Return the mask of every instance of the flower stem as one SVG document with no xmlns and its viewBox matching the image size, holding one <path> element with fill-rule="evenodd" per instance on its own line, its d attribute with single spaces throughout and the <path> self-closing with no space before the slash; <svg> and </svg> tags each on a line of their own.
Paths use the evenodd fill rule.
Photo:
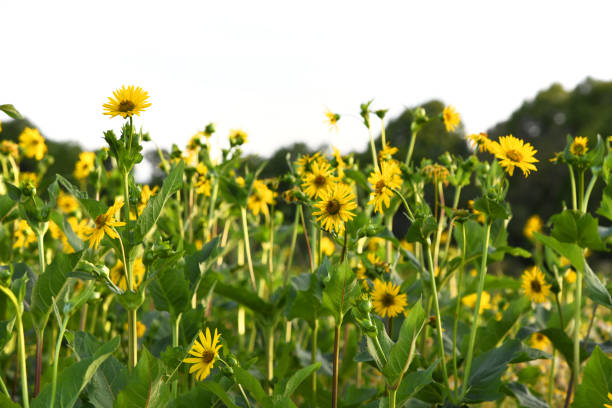
<svg viewBox="0 0 612 408">
<path fill-rule="evenodd" d="M 40 390 L 40 385 L 42 373 L 42 362 L 43 354 L 42 356 L 44 337 L 44 327 L 40 329 L 40 334 L 38 328 L 36 331 L 37 336 L 36 349 L 36 363 L 35 376 L 34 397 L 36 397 Z M 46 265 L 44 243 L 44 236 L 46 232 L 47 225 L 42 222 L 37 230 L 37 238 L 39 261 L 40 274 L 45 273 Z"/>
<path fill-rule="evenodd" d="M 317 342 L 319 326 L 319 322 L 318 318 L 315 318 L 314 323 L 312 330 L 312 339 L 311 360 L 311 364 L 315 364 L 317 360 Z M 316 406 L 317 396 L 317 370 L 314 370 L 312 376 L 312 402 L 313 400 L 312 406 Z"/>
<path fill-rule="evenodd" d="M 176 318 L 173 318 L 172 327 L 172 347 L 178 347 L 179 343 L 179 333 L 180 321 L 183 314 L 179 314 Z M 178 380 L 174 379 L 172 383 L 172 393 L 175 400 L 178 396 Z"/>
<path fill-rule="evenodd" d="M 590 180 L 585 193 L 582 205 L 582 212 L 586 212 L 588 206 L 588 202 L 593 189 L 597 179 L 597 175 L 593 174 Z"/>
<path fill-rule="evenodd" d="M 290 247 L 290 251 L 288 257 L 287 265 L 285 269 L 284 279 L 283 286 L 286 287 L 288 280 L 290 270 L 292 266 L 294 253 L 297 240 L 299 225 L 300 214 L 301 210 L 301 206 L 297 206 L 296 209 L 293 225 L 293 229 Z"/>
<path fill-rule="evenodd" d="M 338 386 L 338 377 L 339 355 L 340 331 L 340 325 L 336 323 L 334 330 L 334 344 L 333 367 L 332 390 L 332 408 L 337 408 Z"/>
<path fill-rule="evenodd" d="M 388 392 L 388 404 L 389 408 L 396 408 L 396 399 L 397 389 L 389 389 Z"/>
<path fill-rule="evenodd" d="M 480 309 L 482 293 L 484 289 L 485 278 L 487 269 L 487 258 L 491 227 L 491 223 L 489 220 L 486 227 L 481 258 L 481 263 L 480 267 L 476 301 L 473 315 L 469 341 L 468 351 L 464 373 L 464 379 L 462 385 L 462 391 L 460 400 L 463 400 L 467 391 L 467 386 L 469 378 L 473 356 L 476 334 L 478 327 L 478 321 Z"/>
<path fill-rule="evenodd" d="M 56 344 L 53 364 L 52 371 L 52 384 L 51 403 L 50 408 L 54 408 L 56 396 L 57 384 L 57 377 L 59 358 L 60 351 L 63 338 L 67 325 L 69 317 L 65 316 L 61 324 L 59 333 Z"/>
<path fill-rule="evenodd" d="M 311 273 L 314 273 L 314 263 L 312 253 L 312 249 L 311 247 L 305 222 L 304 213 L 302 206 L 303 205 L 299 205 L 298 207 L 300 215 L 303 230 L 306 244 L 307 248 L 307 253 L 309 257 L 309 261 L 310 269 Z"/>
<path fill-rule="evenodd" d="M 271 384 L 274 377 L 274 323 L 269 328 L 267 334 L 267 348 L 266 352 L 267 362 L 267 377 L 269 385 L 269 393 L 272 394 L 272 388 Z"/>
<path fill-rule="evenodd" d="M 584 170 L 580 170 L 578 173 L 578 209 L 583 212 L 585 211 L 583 207 L 584 201 Z"/>
<path fill-rule="evenodd" d="M 372 156 L 374 170 L 378 172 L 379 168 L 376 151 L 373 135 L 371 130 L 369 126 L 368 125 L 368 129 L 370 140 L 370 145 Z"/>
<path fill-rule="evenodd" d="M 570 176 L 571 187 L 572 197 L 572 207 L 575 211 L 576 210 L 578 209 L 577 202 L 576 183 L 573 168 L 571 165 L 568 165 L 569 172 Z"/>
<path fill-rule="evenodd" d="M 411 135 L 411 138 L 410 143 L 405 162 L 408 167 L 409 167 L 412 156 L 416 138 L 418 133 L 417 131 L 413 131 Z"/>
<path fill-rule="evenodd" d="M 455 388 L 455 399 L 458 395 L 458 383 L 459 379 L 456 349 L 458 325 L 459 315 L 460 317 L 462 301 L 461 300 L 462 282 L 465 271 L 465 260 L 467 247 L 465 225 L 461 223 L 461 230 L 463 243 L 462 256 L 457 285 L 457 291 L 456 300 L 457 298 L 453 329 L 453 364 Z"/>
<path fill-rule="evenodd" d="M 580 332 L 581 318 L 582 296 L 582 280 L 583 278 L 581 268 L 576 268 L 576 281 L 575 304 L 574 324 L 573 343 L 574 358 L 573 383 L 576 387 L 579 383 L 580 367 Z"/>
<path fill-rule="evenodd" d="M 241 206 L 241 213 L 243 232 L 245 246 L 248 266 L 249 270 L 250 278 L 253 290 L 257 293 L 257 287 L 254 272 L 251 254 L 250 248 L 248 228 L 247 219 L 246 208 Z"/>
</svg>

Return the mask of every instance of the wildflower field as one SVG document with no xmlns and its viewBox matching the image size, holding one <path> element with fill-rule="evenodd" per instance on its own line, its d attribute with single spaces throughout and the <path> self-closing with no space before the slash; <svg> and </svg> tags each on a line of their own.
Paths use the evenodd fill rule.
<svg viewBox="0 0 612 408">
<path fill-rule="evenodd" d="M 16 142 L 2 139 L 0 153 L 0 407 L 186 407 L 510 407 L 612 407 L 612 303 L 607 274 L 593 267 L 592 257 L 605 257 L 612 232 L 611 140 L 595 135 L 567 137 L 566 149 L 551 157 L 539 157 L 536 147 L 517 135 L 468 135 L 473 154 L 463 157 L 445 154 L 416 162 L 412 156 L 423 128 L 436 121 L 443 132 L 452 132 L 460 123 L 459 114 L 449 105 L 438 115 L 417 107 L 412 113 L 409 149 L 405 158 L 385 139 L 386 112 L 364 102 L 356 112 L 370 138 L 371 159 L 363 163 L 336 150 L 287 158 L 286 172 L 270 180 L 260 177 L 262 168 L 250 168 L 240 149 L 249 140 L 245 130 L 232 130 L 223 146 L 212 146 L 216 126 L 209 124 L 185 146 L 167 153 L 157 148 L 164 179 L 160 185 L 141 185 L 134 180 L 134 167 L 143 160 L 143 149 L 156 147 L 147 131 L 146 111 L 151 105 L 147 91 L 128 85 L 115 91 L 99 112 L 109 117 L 105 149 L 81 153 L 71 177 L 46 173 L 47 145 L 37 129 L 27 127 Z M 565 178 L 549 182 L 570 184 L 571 195 L 558 203 L 558 213 L 546 220 L 533 213 L 523 228 L 529 245 L 523 248 L 508 244 L 508 225 L 514 221 L 507 192 L 527 177 L 537 177 L 538 165 L 549 160 L 567 170 Z M 342 126 L 342 115 L 329 111 L 324 115 L 331 128 Z M 13 105 L 0 105 L 5 119 L 21 117 Z M 36 172 L 20 171 L 25 159 L 36 162 Z M 601 198 L 590 199 L 596 182 L 605 186 Z M 44 175 L 53 181 L 43 189 L 37 186 Z"/>
</svg>

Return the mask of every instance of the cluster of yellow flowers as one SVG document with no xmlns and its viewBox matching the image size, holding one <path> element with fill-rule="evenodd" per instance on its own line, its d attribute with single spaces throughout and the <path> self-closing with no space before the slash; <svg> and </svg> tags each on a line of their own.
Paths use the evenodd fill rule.
<svg viewBox="0 0 612 408">
<path fill-rule="evenodd" d="M 516 167 L 522 171 L 525 177 L 529 176 L 530 171 L 538 171 L 534 164 L 539 161 L 534 157 L 537 152 L 530 143 L 527 143 L 520 139 L 510 135 L 500 137 L 498 141 L 491 141 L 485 133 L 478 134 L 472 134 L 467 137 L 469 141 L 482 152 L 486 151 L 492 154 L 498 159 L 501 166 L 512 176 Z"/>
</svg>

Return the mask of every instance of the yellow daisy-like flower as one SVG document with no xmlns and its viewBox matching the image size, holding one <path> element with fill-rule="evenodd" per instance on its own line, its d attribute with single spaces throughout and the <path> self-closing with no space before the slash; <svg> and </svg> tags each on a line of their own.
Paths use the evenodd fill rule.
<svg viewBox="0 0 612 408">
<path fill-rule="evenodd" d="M 79 206 L 78 202 L 73 196 L 66 194 L 61 190 L 57 199 L 57 205 L 59 209 L 63 212 L 67 214 L 71 213 L 77 210 Z"/>
<path fill-rule="evenodd" d="M 307 172 L 311 171 L 311 167 L 312 163 L 322 160 L 322 161 L 326 161 L 320 154 L 320 152 L 317 152 L 312 155 L 306 154 L 299 157 L 295 162 L 298 175 L 303 176 Z"/>
<path fill-rule="evenodd" d="M 335 231 L 339 233 L 344 230 L 344 222 L 352 219 L 356 215 L 350 211 L 358 207 L 355 201 L 355 196 L 351 189 L 347 184 L 339 183 L 330 189 L 325 191 L 321 195 L 321 200 L 314 205 L 318 210 L 312 213 L 316 218 L 317 222 L 321 222 L 323 228 L 330 232 Z"/>
<path fill-rule="evenodd" d="M 328 190 L 338 181 L 338 177 L 333 175 L 333 170 L 330 165 L 330 164 L 325 161 L 317 161 L 311 164 L 311 170 L 304 175 L 304 182 L 302 187 L 307 195 L 312 198 L 320 198 L 322 193 Z"/>
<path fill-rule="evenodd" d="M 106 233 L 110 238 L 115 239 L 119 237 L 114 228 L 118 226 L 124 226 L 126 222 L 117 221 L 115 218 L 115 214 L 124 204 L 123 199 L 119 199 L 104 213 L 96 217 L 95 222 L 95 227 L 90 228 L 87 240 L 90 242 L 89 248 L 93 247 L 98 248 L 99 244 Z"/>
<path fill-rule="evenodd" d="M 543 223 L 540 217 L 537 214 L 530 216 L 525 225 L 523 230 L 524 236 L 532 241 L 534 232 L 538 232 L 538 233 L 542 231 Z"/>
<path fill-rule="evenodd" d="M 30 172 L 21 172 L 19 176 L 21 185 L 22 184 L 31 183 L 32 185 L 37 186 L 38 184 L 38 176 L 36 173 Z"/>
<path fill-rule="evenodd" d="M 375 312 L 384 318 L 387 316 L 391 318 L 396 316 L 403 312 L 407 304 L 407 298 L 406 294 L 399 294 L 400 287 L 390 282 L 383 282 L 378 279 L 374 280 L 374 289 L 372 297 L 373 301 L 373 307 Z"/>
<path fill-rule="evenodd" d="M 337 124 L 340 119 L 340 115 L 331 111 L 331 110 L 327 109 L 325 112 L 325 117 L 326 117 L 325 121 L 329 126 L 331 131 L 332 130 L 338 130 L 338 126 Z"/>
<path fill-rule="evenodd" d="M 481 152 L 488 151 L 489 149 L 489 145 L 491 141 L 488 137 L 487 133 L 482 132 L 477 134 L 471 134 L 467 136 L 468 140 L 471 142 L 472 148 L 477 149 Z"/>
<path fill-rule="evenodd" d="M 529 176 L 530 170 L 537 171 L 534 163 L 539 161 L 533 156 L 538 152 L 528 143 L 511 135 L 500 137 L 498 142 L 491 142 L 489 145 L 489 151 L 497 157 L 500 161 L 500 165 L 506 169 L 511 177 L 515 167 L 521 169 L 525 177 Z"/>
<path fill-rule="evenodd" d="M 122 88 L 114 91 L 113 96 L 108 98 L 109 102 L 103 105 L 105 115 L 110 115 L 111 117 L 120 116 L 124 118 L 131 117 L 134 115 L 138 115 L 152 104 L 148 102 L 149 94 L 140 87 L 136 87 L 132 85 L 128 86 L 123 85 Z"/>
<path fill-rule="evenodd" d="M 573 155 L 578 156 L 582 156 L 586 154 L 588 150 L 587 143 L 588 143 L 588 139 L 586 137 L 578 136 L 576 137 L 575 137 L 570 147 L 570 151 Z"/>
<path fill-rule="evenodd" d="M 386 240 L 382 238 L 378 237 L 370 237 L 367 242 L 368 251 L 372 252 L 376 252 L 379 248 L 383 248 L 386 244 Z"/>
<path fill-rule="evenodd" d="M 95 166 L 95 152 L 82 152 L 79 154 L 79 158 L 75 166 L 73 174 L 77 180 L 82 180 L 88 177 L 90 173 L 94 170 Z"/>
<path fill-rule="evenodd" d="M 537 266 L 533 266 L 525 270 L 522 276 L 522 288 L 526 296 L 536 303 L 541 303 L 545 301 L 550 293 L 551 285 L 546 283 L 545 277 L 542 271 Z"/>
<path fill-rule="evenodd" d="M 43 138 L 37 129 L 26 127 L 20 135 L 19 138 L 19 145 L 24 152 L 25 156 L 29 158 L 34 158 L 37 160 L 41 160 L 47 152 L 47 147 Z"/>
<path fill-rule="evenodd" d="M 550 344 L 551 344 L 549 339 L 544 335 L 542 333 L 536 332 L 531 335 L 530 342 L 531 347 L 534 348 L 545 351 L 549 348 Z"/>
<path fill-rule="evenodd" d="M 372 185 L 373 190 L 370 196 L 370 200 L 367 205 L 374 205 L 375 212 L 383 212 L 383 203 L 386 209 L 390 206 L 391 197 L 395 194 L 393 189 L 399 189 L 402 184 L 401 171 L 395 161 L 384 161 L 380 163 L 380 168 L 371 173 L 367 181 Z"/>
<path fill-rule="evenodd" d="M 247 133 L 242 130 L 236 129 L 230 131 L 229 139 L 232 147 L 235 146 L 239 146 L 246 143 L 247 141 Z"/>
<path fill-rule="evenodd" d="M 607 408 L 612 408 L 612 393 L 608 392 L 608 399 L 609 399 L 611 403 L 609 404 L 604 404 L 604 407 Z"/>
<path fill-rule="evenodd" d="M 17 227 L 14 233 L 15 241 L 12 248 L 26 248 L 32 243 L 36 242 L 37 238 L 34 232 L 30 227 L 26 220 L 21 220 L 17 223 Z"/>
<path fill-rule="evenodd" d="M 325 236 L 322 239 L 320 244 L 322 253 L 328 256 L 328 257 L 332 256 L 335 250 L 335 245 L 333 241 L 329 238 Z"/>
<path fill-rule="evenodd" d="M 396 153 L 398 152 L 398 148 L 390 146 L 387 142 L 385 144 L 382 149 L 378 152 L 378 161 L 381 162 L 391 160 L 393 160 L 392 156 Z"/>
<path fill-rule="evenodd" d="M 115 266 L 111 269 L 110 274 L 110 278 L 113 283 L 125 292 L 127 289 L 127 280 L 125 274 L 123 261 L 118 260 Z M 134 290 L 138 288 L 142 282 L 144 278 L 146 270 L 143 262 L 141 258 L 136 258 L 134 262 L 132 267 L 133 279 L 132 285 Z"/>
<path fill-rule="evenodd" d="M 157 192 L 159 190 L 159 186 L 155 186 L 152 188 L 148 185 L 143 185 L 142 187 L 139 201 L 137 205 L 137 210 L 139 217 L 146 207 L 150 198 L 154 196 Z"/>
<path fill-rule="evenodd" d="M 18 159 L 19 153 L 18 145 L 15 143 L 11 141 L 7 140 L 3 140 L 0 144 L 0 152 L 5 155 L 7 156 L 11 156 L 15 159 Z"/>
<path fill-rule="evenodd" d="M 220 335 L 215 328 L 214 338 L 211 333 L 207 327 L 205 336 L 200 330 L 199 335 L 199 342 L 197 338 L 188 354 L 192 355 L 184 359 L 183 362 L 193 364 L 188 373 L 196 372 L 196 379 L 200 381 L 204 380 L 209 375 L 212 368 L 222 346 L 219 342 Z"/>
<path fill-rule="evenodd" d="M 253 184 L 252 191 L 247 201 L 247 206 L 252 212 L 256 217 L 261 211 L 266 217 L 269 216 L 269 210 L 268 205 L 275 204 L 275 199 L 276 193 L 269 189 L 263 181 L 259 180 L 255 180 Z"/>
<path fill-rule="evenodd" d="M 211 180 L 207 176 L 208 170 L 206 166 L 202 163 L 198 163 L 196 167 L 196 180 L 195 182 L 196 192 L 207 197 L 211 196 L 212 186 Z"/>
<path fill-rule="evenodd" d="M 390 268 L 389 264 L 380 259 L 380 257 L 375 254 L 376 253 L 370 252 L 367 254 L 367 258 L 374 268 L 378 273 L 388 273 L 390 272 Z"/>
<path fill-rule="evenodd" d="M 447 132 L 454 131 L 459 124 L 461 119 L 459 115 L 456 111 L 453 106 L 446 106 L 443 110 L 442 114 L 445 127 Z"/>
<path fill-rule="evenodd" d="M 481 302 L 479 312 L 479 314 L 483 314 L 484 310 L 488 310 L 492 308 L 491 300 L 491 296 L 487 291 L 483 291 L 481 297 Z M 474 308 L 476 304 L 477 296 L 477 292 L 469 295 L 465 296 L 461 299 L 462 304 L 470 308 Z"/>
</svg>

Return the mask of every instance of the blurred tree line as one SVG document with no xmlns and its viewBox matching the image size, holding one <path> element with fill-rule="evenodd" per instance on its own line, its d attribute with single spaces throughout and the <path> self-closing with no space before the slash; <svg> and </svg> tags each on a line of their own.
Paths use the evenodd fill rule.
<svg viewBox="0 0 612 408">
<path fill-rule="evenodd" d="M 510 241 L 512 245 L 526 244 L 522 234 L 523 225 L 530 215 L 537 214 L 544 220 L 559 210 L 558 205 L 559 199 L 570 201 L 570 185 L 558 180 L 567 180 L 567 168 L 563 165 L 554 165 L 548 160 L 564 148 L 566 135 L 589 137 L 589 147 L 594 145 L 597 134 L 606 137 L 612 133 L 612 83 L 588 78 L 568 92 L 559 84 L 552 85 L 521 105 L 508 119 L 497 124 L 487 131 L 489 137 L 495 140 L 500 136 L 512 134 L 529 142 L 537 149 L 538 170 L 526 179 L 518 172 L 512 177 L 509 197 L 513 212 L 513 220 L 509 223 Z M 416 163 L 426 157 L 434 159 L 446 151 L 456 155 L 466 156 L 472 154 L 465 140 L 465 133 L 462 125 L 454 133 L 446 133 L 442 121 L 432 120 L 419 134 L 413 156 Z M 267 159 L 252 154 L 245 158 L 250 169 L 254 169 L 267 160 L 261 178 L 275 177 L 288 171 L 287 154 L 294 160 L 300 154 L 310 154 L 318 150 L 329 150 L 329 145 L 313 149 L 302 142 L 280 148 Z M 388 142 L 400 150 L 394 157 L 403 160 L 406 156 L 411 135 L 412 109 L 406 109 L 399 117 L 386 120 L 386 134 Z M 50 160 L 47 175 L 58 173 L 70 178 L 80 149 L 76 143 L 58 143 L 47 139 L 49 153 L 56 160 Z M 16 120 L 3 123 L 0 139 L 16 140 L 25 126 L 35 127 L 28 120 Z M 159 159 L 157 151 L 149 151 L 144 157 L 152 167 L 151 183 L 159 183 L 163 175 L 158 169 Z M 444 105 L 441 101 L 433 100 L 422 105 L 430 117 L 434 117 L 442 112 Z M 355 160 L 363 164 L 370 163 L 372 158 L 365 138 L 362 150 L 353 153 Z M 591 201 L 595 205 L 599 202 L 603 183 L 599 181 L 595 187 Z M 25 160 L 22 164 L 24 171 L 34 171 L 34 162 Z M 466 203 L 475 192 L 467 191 L 464 195 L 463 207 Z M 43 187 L 53 178 L 49 176 L 39 184 Z M 380 135 L 376 140 L 377 148 L 381 146 Z M 372 120 L 374 127 L 379 122 Z"/>
</svg>

